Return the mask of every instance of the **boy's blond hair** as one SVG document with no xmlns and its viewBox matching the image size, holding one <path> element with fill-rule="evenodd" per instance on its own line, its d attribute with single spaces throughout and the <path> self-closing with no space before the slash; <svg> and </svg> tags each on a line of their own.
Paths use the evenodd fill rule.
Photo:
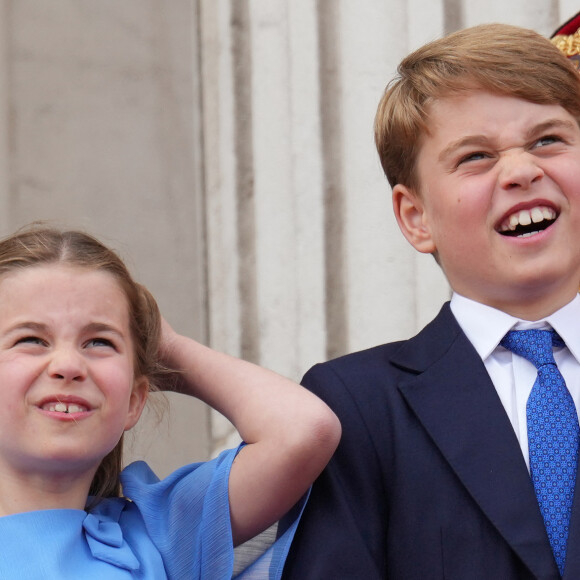
<svg viewBox="0 0 580 580">
<path fill-rule="evenodd" d="M 482 89 L 496 94 L 516 97 L 538 104 L 561 105 L 580 123 L 580 76 L 572 64 L 550 41 L 534 31 L 509 25 L 489 24 L 465 29 L 429 43 L 406 57 L 398 67 L 398 76 L 388 85 L 380 102 L 375 119 L 375 141 L 383 169 L 391 186 L 402 184 L 418 192 L 418 186 L 415 165 L 422 135 L 429 134 L 428 104 L 435 100 L 464 91 Z"/>
</svg>

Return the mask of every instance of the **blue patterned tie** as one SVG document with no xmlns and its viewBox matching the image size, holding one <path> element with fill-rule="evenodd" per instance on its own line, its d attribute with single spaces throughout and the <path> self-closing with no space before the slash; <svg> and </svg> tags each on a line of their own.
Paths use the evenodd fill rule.
<svg viewBox="0 0 580 580">
<path fill-rule="evenodd" d="M 564 570 L 570 517 L 575 485 L 578 452 L 579 428 L 577 412 L 572 398 L 554 359 L 552 349 L 553 345 L 563 346 L 563 341 L 554 331 L 548 330 L 509 331 L 500 344 L 514 353 L 528 359 L 539 371 L 527 402 L 527 419 L 531 476 L 552 549 L 561 575 Z"/>
</svg>

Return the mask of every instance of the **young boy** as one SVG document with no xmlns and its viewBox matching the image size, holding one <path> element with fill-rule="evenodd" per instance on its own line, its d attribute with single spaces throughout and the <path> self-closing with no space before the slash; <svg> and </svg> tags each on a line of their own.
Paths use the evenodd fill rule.
<svg viewBox="0 0 580 580">
<path fill-rule="evenodd" d="M 334 457 L 315 485 L 286 566 L 285 580 L 357 579 L 429 580 L 433 579 L 488 580 L 580 578 L 580 490 L 575 476 L 578 453 L 578 407 L 580 403 L 580 181 L 580 77 L 570 62 L 547 40 L 532 31 L 505 25 L 482 25 L 434 41 L 402 60 L 398 78 L 388 86 L 377 112 L 375 134 L 382 165 L 393 190 L 393 208 L 402 233 L 418 251 L 435 255 L 455 294 L 435 319 L 413 339 L 377 347 L 313 367 L 302 381 L 332 407 L 342 422 L 344 436 Z M 541 361 L 533 357 L 539 350 L 528 339 L 549 341 Z"/>
</svg>

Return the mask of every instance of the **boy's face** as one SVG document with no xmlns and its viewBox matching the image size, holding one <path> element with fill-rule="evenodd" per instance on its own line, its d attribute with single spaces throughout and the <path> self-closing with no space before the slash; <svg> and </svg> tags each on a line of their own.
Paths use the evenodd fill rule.
<svg viewBox="0 0 580 580">
<path fill-rule="evenodd" d="M 440 263 L 453 289 L 460 294 L 523 318 L 535 319 L 549 314 L 572 299 L 580 284 L 580 130 L 574 118 L 560 106 L 534 104 L 517 98 L 475 91 L 435 101 L 428 109 L 431 133 L 423 137 L 416 164 L 419 193 L 398 184 L 393 191 L 394 208 L 400 226 L 407 239 L 421 252 L 437 252 Z"/>
</svg>

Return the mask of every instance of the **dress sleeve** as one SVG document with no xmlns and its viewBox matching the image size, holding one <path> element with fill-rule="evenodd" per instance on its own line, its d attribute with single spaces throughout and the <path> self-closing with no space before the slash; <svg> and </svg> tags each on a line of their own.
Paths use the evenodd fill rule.
<svg viewBox="0 0 580 580">
<path fill-rule="evenodd" d="M 121 475 L 124 495 L 134 503 L 142 515 L 148 534 L 160 552 L 170 579 L 195 578 L 217 580 L 231 580 L 233 572 L 234 555 L 228 496 L 228 483 L 231 466 L 240 448 L 223 451 L 217 458 L 207 462 L 196 463 L 182 467 L 163 480 L 159 480 L 146 463 L 138 462 L 129 465 Z M 260 579 L 279 579 L 287 553 L 305 502 L 303 498 L 280 523 L 276 541 L 253 563 L 235 577 L 243 580 Z"/>
</svg>

